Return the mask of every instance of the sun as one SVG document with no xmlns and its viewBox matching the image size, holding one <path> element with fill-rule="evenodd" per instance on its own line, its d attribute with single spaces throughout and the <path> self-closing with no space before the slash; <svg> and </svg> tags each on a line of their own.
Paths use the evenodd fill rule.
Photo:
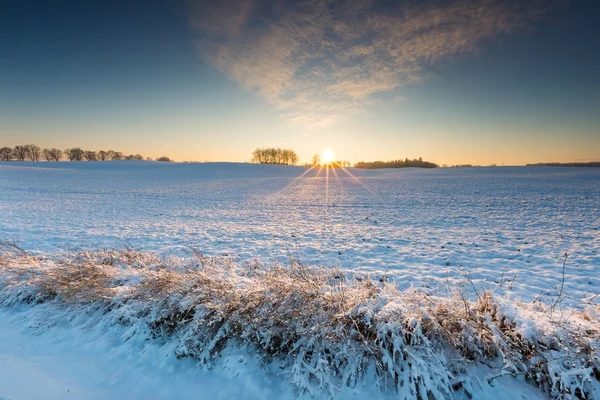
<svg viewBox="0 0 600 400">
<path fill-rule="evenodd" d="M 321 161 L 323 165 L 328 165 L 332 164 L 335 160 L 335 155 L 333 151 L 329 149 L 326 149 L 322 151 L 320 155 Z"/>
</svg>

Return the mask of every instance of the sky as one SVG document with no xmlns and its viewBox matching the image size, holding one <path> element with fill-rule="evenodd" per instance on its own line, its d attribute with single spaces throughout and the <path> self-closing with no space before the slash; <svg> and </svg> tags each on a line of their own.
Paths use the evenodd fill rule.
<svg viewBox="0 0 600 400">
<path fill-rule="evenodd" d="M 304 162 L 327 147 L 340 159 L 353 162 L 423 157 L 438 164 L 517 165 L 533 162 L 600 160 L 600 4 L 594 1 L 556 0 L 502 1 L 496 0 L 420 1 L 332 0 L 142 1 L 21 1 L 3 3 L 0 13 L 0 146 L 34 143 L 42 147 L 108 149 L 154 157 L 165 155 L 179 161 L 249 161 L 256 147 L 293 148 Z"/>
</svg>

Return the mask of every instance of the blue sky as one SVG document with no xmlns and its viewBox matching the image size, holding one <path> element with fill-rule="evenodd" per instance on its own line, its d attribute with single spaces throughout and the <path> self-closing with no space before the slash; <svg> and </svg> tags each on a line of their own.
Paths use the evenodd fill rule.
<svg viewBox="0 0 600 400">
<path fill-rule="evenodd" d="M 165 154 L 178 160 L 247 161 L 254 147 L 290 147 L 304 160 L 325 148 L 331 148 L 339 158 L 352 161 L 422 157 L 439 163 L 514 164 L 543 161 L 591 161 L 600 155 L 600 57 L 598 49 L 600 7 L 592 1 L 515 2 L 489 1 L 438 1 L 432 2 L 311 0 L 306 2 L 244 0 L 219 2 L 195 1 L 22 1 L 4 7 L 0 17 L 0 146 L 33 142 L 44 147 L 82 147 L 97 150 L 108 148 L 156 157 Z"/>
</svg>

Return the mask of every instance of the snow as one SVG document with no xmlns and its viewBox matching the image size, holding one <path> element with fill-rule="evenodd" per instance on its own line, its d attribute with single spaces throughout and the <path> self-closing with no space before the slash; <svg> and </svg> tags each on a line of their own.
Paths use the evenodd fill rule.
<svg viewBox="0 0 600 400">
<path fill-rule="evenodd" d="M 354 170 L 329 172 L 313 170 L 303 175 L 305 168 L 226 163 L 194 164 L 167 164 L 147 162 L 61 163 L 8 163 L 0 163 L 0 239 L 15 239 L 27 250 L 53 253 L 62 251 L 130 246 L 142 250 L 183 254 L 193 247 L 205 254 L 227 256 L 237 261 L 254 260 L 285 263 L 292 257 L 314 265 L 335 266 L 379 275 L 383 274 L 401 289 L 411 286 L 442 291 L 449 287 L 490 288 L 508 300 L 500 312 L 516 316 L 515 305 L 557 295 L 562 278 L 563 256 L 567 251 L 563 306 L 583 309 L 592 320 L 598 321 L 597 296 L 600 286 L 600 170 L 591 168 L 513 167 L 446 169 Z M 166 344 L 148 342 L 141 338 L 123 343 L 123 327 L 102 325 L 104 321 L 70 320 L 51 327 L 37 325 L 55 310 L 36 307 L 0 310 L 0 399 L 124 398 L 297 398 L 291 385 L 249 353 L 232 348 L 213 370 L 202 369 L 190 360 L 177 360 Z M 509 397 L 535 399 L 544 397 L 539 390 L 508 375 L 475 389 L 479 399 Z M 340 392 L 338 398 L 386 397 L 368 384 L 363 387 Z M 527 337 L 536 335 L 526 318 L 519 328 Z M 481 367 L 481 377 L 490 372 Z"/>
<path fill-rule="evenodd" d="M 231 351 L 223 357 L 213 371 L 202 370 L 189 360 L 178 360 L 162 345 L 123 341 L 124 330 L 113 326 L 91 325 L 89 321 L 65 323 L 48 330 L 43 326 L 36 326 L 40 311 L 24 310 L 17 312 L 2 310 L 0 314 L 0 338 L 0 399 L 99 399 L 196 399 L 209 397 L 215 399 L 254 399 L 293 398 L 292 388 L 280 379 L 270 379 L 261 369 L 258 361 L 245 353 Z"/>
<path fill-rule="evenodd" d="M 126 328 L 108 324 L 105 320 L 75 316 L 59 319 L 54 316 L 57 310 L 42 306 L 41 308 L 21 307 L 12 310 L 0 309 L 0 400 L 115 399 L 218 399 L 281 400 L 302 398 L 319 400 L 329 398 L 324 394 L 299 396 L 274 368 L 267 370 L 254 355 L 239 349 L 228 349 L 211 370 L 201 368 L 189 359 L 176 359 L 169 344 L 152 342 L 134 336 L 129 340 L 124 340 L 128 335 Z M 546 398 L 540 390 L 518 379 L 504 375 L 488 384 L 492 371 L 484 366 L 478 366 L 473 373 L 479 378 L 473 387 L 473 397 L 479 399 L 516 398 L 531 400 L 541 400 Z M 380 393 L 372 379 L 354 388 L 341 388 L 338 399 L 399 399 L 394 393 Z M 454 399 L 461 400 L 469 398 L 459 392 Z"/>
<path fill-rule="evenodd" d="M 16 239 L 27 249 L 52 251 L 76 248 L 121 247 L 127 245 L 142 250 L 181 252 L 194 245 L 205 254 L 230 255 L 242 259 L 286 262 L 291 254 L 310 264 L 340 265 L 345 268 L 373 271 L 388 270 L 401 287 L 431 286 L 440 281 L 456 284 L 467 276 L 484 287 L 506 281 L 500 289 L 530 301 L 542 293 L 554 293 L 561 280 L 563 254 L 568 251 L 566 292 L 579 298 L 595 294 L 600 284 L 597 268 L 600 264 L 600 169 L 513 167 L 446 169 L 349 170 L 357 179 L 352 178 L 342 171 L 329 174 L 329 186 L 323 171 L 314 170 L 299 179 L 305 168 L 246 164 L 166 164 L 142 162 L 76 163 L 11 163 L 0 163 L 0 237 Z"/>
</svg>

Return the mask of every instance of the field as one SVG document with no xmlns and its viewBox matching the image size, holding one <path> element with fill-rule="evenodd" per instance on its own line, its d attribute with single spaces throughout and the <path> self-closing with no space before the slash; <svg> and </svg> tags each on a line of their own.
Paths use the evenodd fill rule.
<svg viewBox="0 0 600 400">
<path fill-rule="evenodd" d="M 493 167 L 487 168 L 367 170 L 325 170 L 250 164 L 166 164 L 150 162 L 70 163 L 9 163 L 0 163 L 0 239 L 7 243 L 15 242 L 32 257 L 52 259 L 52 265 L 86 251 L 114 249 L 184 260 L 202 256 L 236 268 L 254 263 L 272 266 L 304 265 L 328 271 L 335 267 L 357 279 L 379 282 L 403 293 L 422 293 L 446 300 L 462 292 L 465 301 L 480 303 L 487 292 L 501 303 L 521 310 L 542 330 L 558 320 L 561 327 L 588 323 L 590 344 L 596 346 L 600 284 L 600 170 L 553 167 Z M 0 398 L 18 398 L 16 382 L 25 373 L 45 382 L 46 391 L 73 388 L 73 398 L 85 391 L 91 399 L 111 397 L 166 398 L 177 390 L 177 398 L 190 398 L 201 389 L 228 398 L 278 398 L 302 395 L 347 397 L 364 395 L 397 398 L 397 392 L 374 388 L 378 375 L 369 370 L 349 388 L 333 384 L 314 384 L 309 376 L 304 382 L 292 382 L 275 365 L 248 348 L 226 348 L 208 373 L 187 358 L 159 361 L 171 350 L 169 342 L 149 341 L 139 335 L 125 344 L 120 339 L 128 330 L 108 322 L 94 322 L 94 330 L 84 328 L 91 323 L 81 314 L 60 321 L 46 305 L 16 305 L 5 289 L 2 312 L 2 337 L 11 338 L 0 347 L 0 359 L 16 364 L 11 373 L 0 379 Z M 500 393 L 536 398 L 597 394 L 597 383 L 584 380 L 598 371 L 586 364 L 580 367 L 588 373 L 569 388 L 555 383 L 541 390 L 517 377 L 521 372 L 500 366 L 499 371 L 510 371 L 496 385 L 482 384 L 469 393 L 477 398 L 493 398 Z M 98 376 L 87 356 L 110 370 L 126 359 L 132 369 Z M 472 376 L 488 376 L 490 365 L 476 364 Z M 134 389 L 129 384 L 140 376 L 147 376 L 144 389 Z M 70 348 L 70 340 L 82 349 L 76 355 Z M 132 361 L 130 352 L 140 351 L 140 357 Z M 111 348 L 116 356 L 100 357 Z M 152 377 L 162 382 L 174 379 L 161 387 Z M 48 348 L 57 350 L 56 362 Z M 590 358 L 598 361 L 595 347 Z M 563 347 L 561 355 L 575 350 Z M 455 396 L 466 396 L 465 391 L 457 391 Z M 306 387 L 322 388 L 312 393 Z M 65 362 L 80 368 L 64 367 Z"/>
</svg>

